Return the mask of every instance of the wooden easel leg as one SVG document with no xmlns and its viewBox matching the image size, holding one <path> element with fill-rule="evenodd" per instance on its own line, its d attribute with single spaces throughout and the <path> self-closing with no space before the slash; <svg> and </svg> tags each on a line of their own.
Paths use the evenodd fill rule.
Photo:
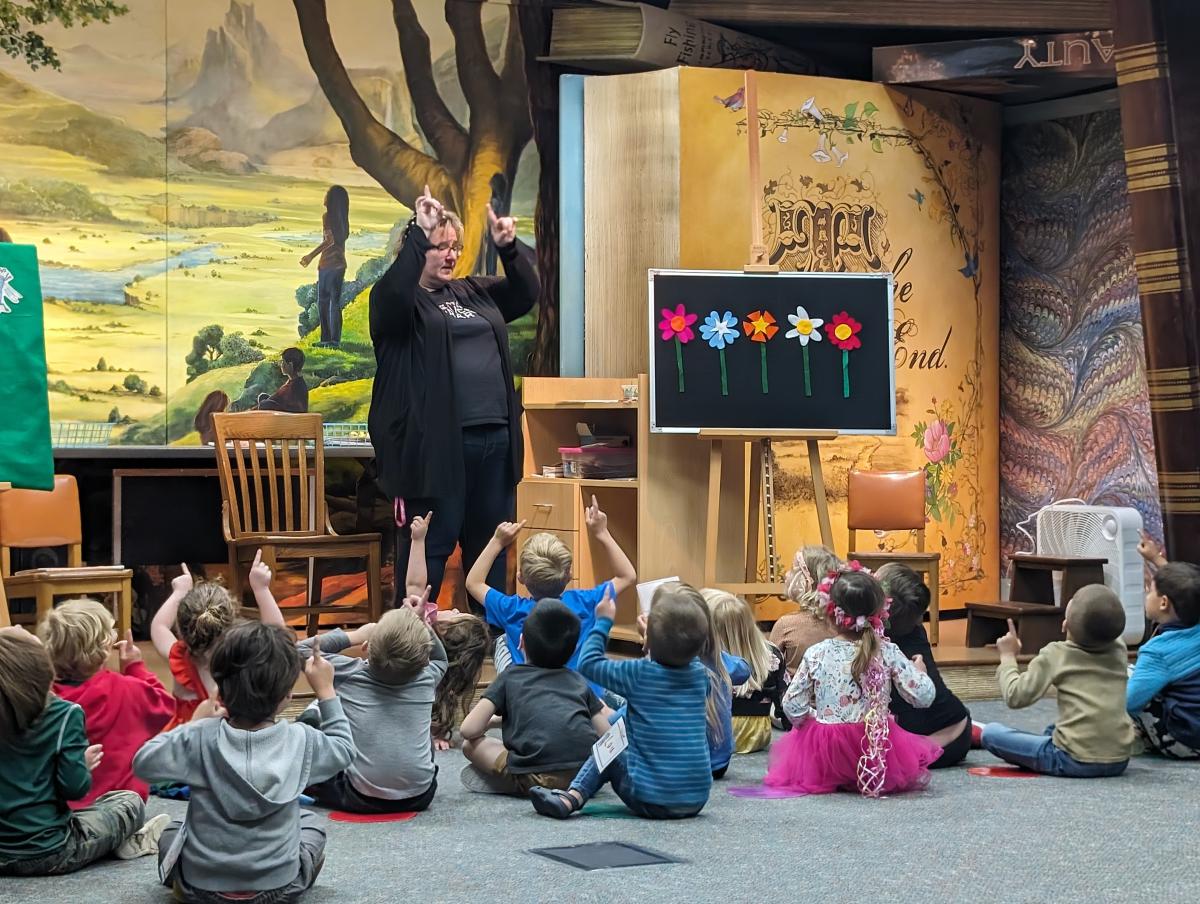
<svg viewBox="0 0 1200 904">
<path fill-rule="evenodd" d="M 716 571 L 719 533 L 721 477 L 722 467 L 722 442 L 714 439 L 710 442 L 709 459 L 709 472 L 707 512 L 705 531 L 705 547 L 704 580 L 705 586 L 715 586 L 717 579 Z"/>
<path fill-rule="evenodd" d="M 823 475 L 819 444 L 819 440 L 807 439 L 808 454 L 814 494 L 814 499 L 822 542 L 827 549 L 834 550 L 834 544 L 825 485 Z"/>
<path fill-rule="evenodd" d="M 757 580 L 757 570 L 756 566 L 759 547 L 762 512 L 762 483 L 763 477 L 762 456 L 763 446 L 761 442 L 750 443 L 751 456 L 748 493 L 746 543 L 744 562 L 745 566 L 744 580 L 749 583 Z"/>
</svg>

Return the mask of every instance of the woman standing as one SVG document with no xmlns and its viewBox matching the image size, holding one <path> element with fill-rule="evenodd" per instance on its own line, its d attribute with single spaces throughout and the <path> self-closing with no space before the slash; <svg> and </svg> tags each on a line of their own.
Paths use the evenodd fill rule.
<svg viewBox="0 0 1200 904">
<path fill-rule="evenodd" d="M 489 232 L 504 269 L 505 276 L 453 278 L 454 267 L 462 250 L 463 223 L 431 196 L 427 185 L 415 208 L 395 261 L 370 293 L 370 328 L 377 364 L 369 416 L 370 435 L 375 449 L 380 489 L 394 500 L 397 528 L 396 572 L 402 574 L 409 554 L 408 514 L 434 512 L 426 542 L 428 577 L 435 599 L 444 574 L 445 562 L 457 542 L 462 545 L 464 570 L 469 569 L 500 522 L 513 519 L 515 486 L 522 472 L 522 444 L 506 324 L 529 312 L 541 289 L 527 248 L 515 238 L 515 220 L 488 211 Z M 506 558 L 499 557 L 487 577 L 492 586 L 506 586 Z"/>
<path fill-rule="evenodd" d="M 325 211 L 322 218 L 323 239 L 321 244 L 300 259 L 301 266 L 307 267 L 319 254 L 317 289 L 320 330 L 320 340 L 315 345 L 322 347 L 336 347 L 340 345 L 342 318 L 340 299 L 346 270 L 345 244 L 349 234 L 348 213 L 348 194 L 345 188 L 339 185 L 329 187 L 324 199 Z"/>
</svg>

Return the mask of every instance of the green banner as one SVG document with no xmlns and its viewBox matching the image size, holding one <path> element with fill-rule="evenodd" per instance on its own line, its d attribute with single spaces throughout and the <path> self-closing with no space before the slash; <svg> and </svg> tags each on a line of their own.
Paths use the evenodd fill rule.
<svg viewBox="0 0 1200 904">
<path fill-rule="evenodd" d="M 41 287 L 35 246 L 0 243 L 0 385 L 8 402 L 4 416 L 0 421 L 0 482 L 8 482 L 17 488 L 49 490 L 53 488 L 53 471 Z"/>
</svg>

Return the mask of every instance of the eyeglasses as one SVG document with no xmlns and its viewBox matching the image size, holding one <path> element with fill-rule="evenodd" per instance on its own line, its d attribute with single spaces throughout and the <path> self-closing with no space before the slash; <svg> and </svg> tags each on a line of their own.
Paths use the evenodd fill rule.
<svg viewBox="0 0 1200 904">
<path fill-rule="evenodd" d="M 433 246 L 433 249 L 440 253 L 445 253 L 449 251 L 453 251 L 457 254 L 461 254 L 464 248 L 464 246 L 460 243 L 451 244 L 446 242 Z"/>
</svg>

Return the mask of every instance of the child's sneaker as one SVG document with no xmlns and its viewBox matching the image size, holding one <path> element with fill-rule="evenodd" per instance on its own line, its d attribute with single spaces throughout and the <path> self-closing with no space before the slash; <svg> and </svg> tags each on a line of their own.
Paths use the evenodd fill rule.
<svg viewBox="0 0 1200 904">
<path fill-rule="evenodd" d="M 487 773 L 480 770 L 472 764 L 467 764 L 460 772 L 460 782 L 466 790 L 476 793 L 511 795 L 520 793 L 520 789 L 510 780 L 505 776 Z"/>
<path fill-rule="evenodd" d="M 158 853 L 158 843 L 160 838 L 170 821 L 170 814 L 160 814 L 151 818 L 136 832 L 119 845 L 114 852 L 114 856 L 119 859 L 126 860 L 134 859 L 144 856 Z"/>
<path fill-rule="evenodd" d="M 977 721 L 972 721 L 971 726 L 971 749 L 982 749 L 982 734 L 985 724 Z"/>
<path fill-rule="evenodd" d="M 539 814 L 559 819 L 566 819 L 579 808 L 573 796 L 566 792 L 559 790 L 540 787 L 532 787 L 529 792 L 535 811 Z"/>
</svg>

